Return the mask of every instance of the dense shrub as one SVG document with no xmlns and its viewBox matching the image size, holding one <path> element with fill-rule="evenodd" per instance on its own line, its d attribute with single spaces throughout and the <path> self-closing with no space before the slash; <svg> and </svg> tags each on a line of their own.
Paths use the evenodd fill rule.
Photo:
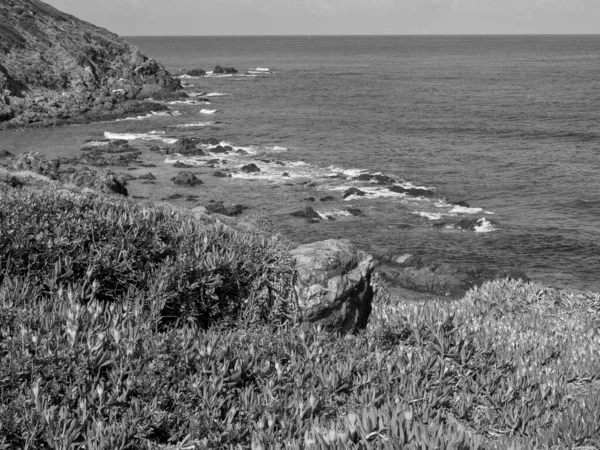
<svg viewBox="0 0 600 450">
<path fill-rule="evenodd" d="M 0 291 L 0 449 L 26 448 L 35 449 L 270 449 L 542 449 L 600 447 L 600 294 L 551 290 L 538 285 L 512 281 L 488 282 L 457 302 L 410 303 L 379 294 L 368 328 L 361 334 L 343 339 L 318 328 L 262 325 L 268 316 L 234 328 L 222 319 L 210 328 L 201 320 L 180 321 L 177 326 L 163 327 L 165 311 L 198 319 L 191 304 L 218 305 L 236 317 L 235 299 L 260 316 L 267 308 L 250 308 L 257 297 L 247 293 L 265 283 L 264 293 L 286 280 L 278 241 L 254 234 L 252 226 L 201 225 L 170 211 L 90 198 L 62 198 L 51 193 L 19 199 L 39 209 L 19 213 L 17 195 L 1 210 L 3 225 L 29 217 L 21 226 L 44 234 L 44 239 L 30 238 L 16 226 L 8 228 L 16 242 L 3 235 L 5 274 Z M 75 247 L 90 258 L 99 253 L 112 262 L 99 272 L 96 259 L 90 272 Z M 244 250 L 233 263 L 221 264 L 233 243 Z M 65 242 L 49 231 L 59 229 L 80 244 Z M 116 241 L 124 256 L 112 248 L 110 235 L 125 234 Z M 82 230 L 93 231 L 93 243 L 87 245 Z M 94 221 L 79 213 L 86 203 Z M 102 210 L 110 221 L 92 215 Z M 62 211 L 64 222 L 51 211 Z M 34 252 L 28 259 L 23 246 Z"/>
<path fill-rule="evenodd" d="M 23 279 L 42 289 L 42 295 L 49 295 L 61 286 L 82 281 L 94 286 L 94 297 L 101 301 L 119 301 L 131 289 L 148 290 L 149 280 L 161 280 L 153 296 L 165 299 L 163 319 L 194 317 L 204 326 L 223 320 L 236 321 L 242 313 L 263 316 L 271 315 L 274 302 L 282 303 L 289 288 L 292 271 L 287 248 L 278 236 L 267 237 L 248 228 L 241 231 L 220 222 L 202 223 L 166 208 L 144 207 L 131 203 L 99 197 L 51 192 L 8 191 L 0 204 L 0 278 Z M 249 311 L 247 306 L 257 306 L 259 298 L 263 309 Z"/>
</svg>

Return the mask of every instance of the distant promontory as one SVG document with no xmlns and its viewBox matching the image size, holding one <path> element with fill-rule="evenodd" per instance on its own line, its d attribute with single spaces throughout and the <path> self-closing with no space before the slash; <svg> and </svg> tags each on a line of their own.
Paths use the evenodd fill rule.
<svg viewBox="0 0 600 450">
<path fill-rule="evenodd" d="M 0 128 L 59 125 L 66 123 L 83 123 L 166 109 L 164 105 L 143 101 L 148 98 L 168 98 L 184 96 L 180 81 L 172 76 L 161 64 L 149 58 L 116 34 L 64 13 L 38 0 L 11 0 L 0 2 Z"/>
</svg>

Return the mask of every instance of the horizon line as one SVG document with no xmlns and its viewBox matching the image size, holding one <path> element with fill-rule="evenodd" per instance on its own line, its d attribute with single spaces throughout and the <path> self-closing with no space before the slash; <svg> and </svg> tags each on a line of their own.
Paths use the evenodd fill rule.
<svg viewBox="0 0 600 450">
<path fill-rule="evenodd" d="M 528 36 L 533 37 L 564 36 L 580 37 L 583 36 L 600 36 L 600 33 L 426 33 L 398 34 L 371 33 L 373 34 L 204 34 L 195 35 L 191 34 L 157 34 L 151 35 L 147 34 L 125 35 L 120 35 L 124 37 L 512 37 L 524 37 Z"/>
</svg>

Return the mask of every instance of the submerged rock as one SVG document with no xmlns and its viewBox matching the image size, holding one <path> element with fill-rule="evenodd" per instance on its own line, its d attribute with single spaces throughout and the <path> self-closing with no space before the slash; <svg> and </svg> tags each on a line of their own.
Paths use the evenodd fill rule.
<svg viewBox="0 0 600 450">
<path fill-rule="evenodd" d="M 346 208 L 346 211 L 350 213 L 351 215 L 356 217 L 360 216 L 364 216 L 365 214 L 363 211 L 357 208 Z"/>
<path fill-rule="evenodd" d="M 172 179 L 174 183 L 180 185 L 195 186 L 204 183 L 192 173 L 187 171 L 181 171 L 174 177 Z"/>
<path fill-rule="evenodd" d="M 366 326 L 372 309 L 373 291 L 371 277 L 375 264 L 372 256 L 356 248 L 346 240 L 328 240 L 299 246 L 290 252 L 295 261 L 297 276 L 295 289 L 299 311 L 298 322 L 322 324 L 328 330 L 337 331 L 343 334 L 354 333 Z"/>
<path fill-rule="evenodd" d="M 335 201 L 336 199 L 335 197 L 331 196 L 326 196 L 319 199 L 322 202 Z"/>
<path fill-rule="evenodd" d="M 310 207 L 307 207 L 302 210 L 297 211 L 290 214 L 291 216 L 300 218 L 311 219 L 316 219 L 320 221 L 321 217 L 314 209 Z"/>
<path fill-rule="evenodd" d="M 218 65 L 213 69 L 213 74 L 236 74 L 239 72 L 233 67 L 222 67 Z"/>
<path fill-rule="evenodd" d="M 371 174 L 362 174 L 357 177 L 355 177 L 355 180 L 362 181 L 373 181 L 379 184 L 388 184 L 396 182 L 397 181 L 393 178 L 385 175 L 375 174 L 377 175 Z"/>
<path fill-rule="evenodd" d="M 257 164 L 251 163 L 240 168 L 241 171 L 247 173 L 260 172 L 260 168 L 256 165 Z"/>
<path fill-rule="evenodd" d="M 206 208 L 206 212 L 212 214 L 220 214 L 228 216 L 236 216 L 240 214 L 249 207 L 237 204 L 229 205 L 225 205 L 223 201 L 218 201 L 209 204 Z"/>
<path fill-rule="evenodd" d="M 177 153 L 182 155 L 203 156 L 205 155 L 205 152 L 197 147 L 198 139 L 183 137 L 178 139 L 173 147 L 172 152 Z"/>
<path fill-rule="evenodd" d="M 355 187 L 345 190 L 343 194 L 343 198 L 346 198 L 353 195 L 360 196 L 365 196 L 366 194 L 365 192 L 357 188 L 353 188 Z"/>
<path fill-rule="evenodd" d="M 447 263 L 442 263 L 435 261 L 424 261 L 421 257 L 408 254 L 393 258 L 392 263 L 383 270 L 393 283 L 403 288 L 419 292 L 425 292 L 443 296 L 456 298 L 464 295 L 466 291 L 487 281 L 501 278 L 520 279 L 526 282 L 531 280 L 523 271 L 513 268 L 506 270 L 499 270 L 486 267 Z"/>
<path fill-rule="evenodd" d="M 390 191 L 398 193 L 402 193 L 414 197 L 430 197 L 436 194 L 432 191 L 427 189 L 419 188 L 403 188 L 405 187 L 395 185 L 389 188 Z"/>
</svg>

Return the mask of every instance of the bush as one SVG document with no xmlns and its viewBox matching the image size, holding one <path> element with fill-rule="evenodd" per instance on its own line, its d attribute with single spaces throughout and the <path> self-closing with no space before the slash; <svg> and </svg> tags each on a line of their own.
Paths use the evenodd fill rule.
<svg viewBox="0 0 600 450">
<path fill-rule="evenodd" d="M 137 206 L 125 201 L 53 194 L 11 193 L 0 207 L 0 255 L 4 270 L 0 294 L 0 448 L 147 449 L 344 449 L 549 449 L 600 446 L 600 294 L 560 291 L 516 281 L 495 281 L 471 291 L 460 302 L 403 302 L 380 290 L 367 330 L 345 339 L 311 326 L 295 327 L 272 319 L 285 317 L 285 305 L 276 294 L 290 282 L 286 248 L 279 238 L 258 234 L 254 225 L 270 231 L 264 220 L 249 217 L 244 224 L 199 223 L 163 208 Z M 166 314 L 183 320 L 164 326 Z"/>
<path fill-rule="evenodd" d="M 207 326 L 223 320 L 233 323 L 254 314 L 256 320 L 272 317 L 272 306 L 286 297 L 293 271 L 287 248 L 277 235 L 270 237 L 245 229 L 239 232 L 235 227 L 218 222 L 203 224 L 167 209 L 144 207 L 123 201 L 87 196 L 52 193 L 11 191 L 7 193 L 0 206 L 0 278 L 23 279 L 41 288 L 43 295 L 50 295 L 62 286 L 81 281 L 95 286 L 94 297 L 101 301 L 121 301 L 130 289 L 147 290 L 149 279 L 160 280 L 160 289 L 152 294 L 166 299 L 163 314 L 163 320 L 184 320 L 190 317 Z"/>
</svg>

